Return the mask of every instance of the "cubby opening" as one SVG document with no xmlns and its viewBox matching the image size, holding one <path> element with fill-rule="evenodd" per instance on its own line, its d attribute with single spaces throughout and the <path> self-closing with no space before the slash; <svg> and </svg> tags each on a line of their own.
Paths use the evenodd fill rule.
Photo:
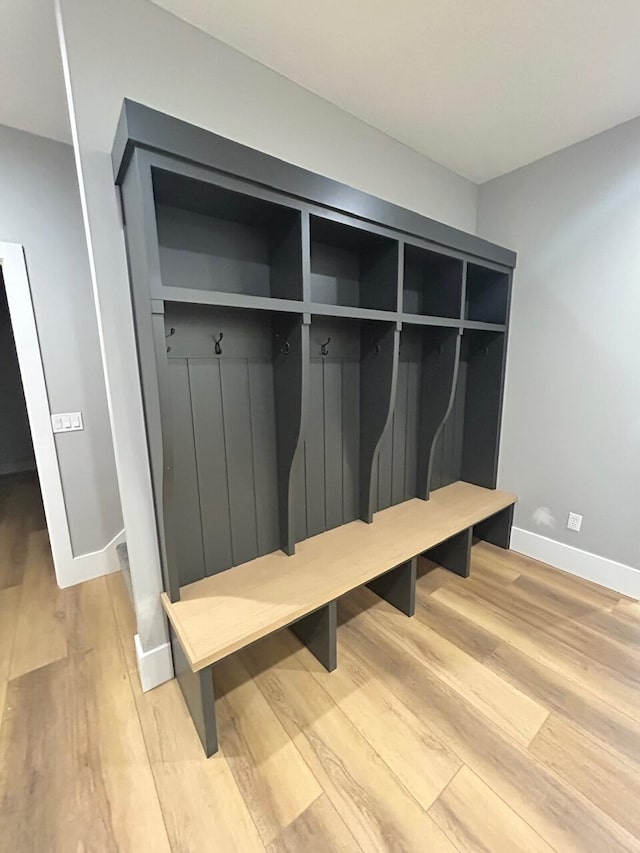
<svg viewBox="0 0 640 853">
<path fill-rule="evenodd" d="M 289 475 L 301 421 L 301 388 L 299 380 L 302 362 L 301 319 L 294 315 L 167 302 L 165 306 L 165 331 L 167 338 L 167 386 L 170 403 L 170 442 L 173 456 L 170 504 L 175 551 L 179 556 L 181 586 L 282 548 L 287 549 L 287 523 Z"/>
<path fill-rule="evenodd" d="M 410 314 L 459 319 L 461 317 L 462 299 L 463 261 L 459 259 L 412 245 L 406 244 L 404 254 L 403 300 L 403 313 Z"/>
<path fill-rule="evenodd" d="M 310 328 L 310 352 L 308 406 L 305 422 L 303 459 L 296 476 L 296 539 L 301 540 L 360 518 L 371 520 L 371 480 L 374 454 L 389 413 L 396 331 L 393 323 L 381 321 L 364 321 L 314 316 Z"/>
<path fill-rule="evenodd" d="M 416 497 L 427 499 L 427 482 L 430 452 L 436 434 L 447 413 L 454 379 L 459 335 L 457 329 L 438 327 L 404 325 L 401 334 L 395 399 L 392 417 L 381 441 L 375 473 L 376 507 L 378 511 Z"/>
<path fill-rule="evenodd" d="M 311 298 L 314 303 L 393 311 L 397 310 L 398 247 L 397 241 L 322 217 L 311 215 L 310 220 L 311 252 Z"/>
<path fill-rule="evenodd" d="M 178 174 L 154 168 L 152 174 L 162 282 L 164 286 L 187 288 L 257 297 L 268 297 L 295 300 L 302 300 L 302 262 L 301 213 L 296 210 Z"/>
<path fill-rule="evenodd" d="M 466 280 L 466 308 L 465 315 L 467 320 L 498 324 L 506 324 L 509 298 L 509 274 L 468 262 Z"/>
<path fill-rule="evenodd" d="M 454 397 L 451 410 L 434 444 L 430 467 L 430 488 L 434 490 L 459 480 L 494 489 L 496 485 L 505 339 L 505 333 L 466 329 L 463 336 Z"/>
</svg>

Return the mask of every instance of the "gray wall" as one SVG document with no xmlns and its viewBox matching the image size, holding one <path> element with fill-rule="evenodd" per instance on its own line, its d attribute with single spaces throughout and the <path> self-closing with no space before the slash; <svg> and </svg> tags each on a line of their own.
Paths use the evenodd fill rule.
<svg viewBox="0 0 640 853">
<path fill-rule="evenodd" d="M 0 241 L 22 243 L 24 247 L 51 411 L 83 411 L 85 431 L 56 436 L 56 444 L 74 556 L 101 549 L 122 529 L 122 523 L 96 318 L 73 154 L 70 146 L 0 125 Z"/>
<path fill-rule="evenodd" d="M 479 187 L 478 234 L 517 250 L 518 258 L 513 298 L 499 483 L 521 495 L 514 522 L 518 527 L 634 567 L 640 567 L 638 531 L 638 484 L 640 472 L 640 122 L 639 118 Z M 569 510 L 585 516 L 580 534 L 565 529 Z M 550 526 L 542 522 L 540 507 L 550 509 Z"/>
<path fill-rule="evenodd" d="M 161 584 L 138 378 L 133 372 L 135 353 L 123 236 L 114 190 L 109 156 L 123 97 L 129 97 L 286 160 L 467 230 L 475 229 L 477 186 L 404 146 L 310 92 L 144 0 L 59 0 L 63 32 L 63 45 L 72 91 L 72 119 L 75 123 L 87 209 L 87 225 L 95 267 L 100 319 L 105 339 L 108 382 L 119 479 L 132 571 L 132 581 L 142 649 L 146 651 L 166 641 L 165 624 L 159 602 Z"/>
<path fill-rule="evenodd" d="M 0 475 L 35 469 L 35 462 L 23 390 L 2 274 L 0 269 Z"/>
</svg>

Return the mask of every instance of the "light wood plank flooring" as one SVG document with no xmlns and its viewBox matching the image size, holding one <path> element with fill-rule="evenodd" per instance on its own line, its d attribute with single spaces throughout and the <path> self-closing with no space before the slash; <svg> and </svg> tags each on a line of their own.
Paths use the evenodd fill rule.
<svg viewBox="0 0 640 853">
<path fill-rule="evenodd" d="M 363 588 L 340 602 L 339 668 L 329 675 L 286 629 L 215 667 L 221 753 L 206 761 L 175 681 L 143 695 L 138 684 L 133 646 L 134 618 L 122 577 L 118 573 L 60 592 L 55 584 L 37 486 L 31 477 L 0 480 L 0 849 L 10 851 L 256 851 L 308 853 L 315 851 L 640 851 L 640 607 L 618 595 L 518 555 L 478 543 L 474 550 L 471 578 L 466 581 L 421 561 L 417 613 L 411 621 Z"/>
</svg>

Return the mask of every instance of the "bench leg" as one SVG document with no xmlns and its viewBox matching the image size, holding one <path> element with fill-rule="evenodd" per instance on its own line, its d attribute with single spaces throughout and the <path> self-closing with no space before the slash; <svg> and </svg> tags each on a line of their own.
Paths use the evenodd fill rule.
<svg viewBox="0 0 640 853">
<path fill-rule="evenodd" d="M 415 612 L 417 565 L 417 556 L 409 561 L 384 574 L 367 584 L 367 588 L 408 616 L 413 616 Z"/>
<path fill-rule="evenodd" d="M 215 709 L 215 699 L 211 665 L 195 673 L 191 669 L 174 632 L 170 628 L 175 673 L 186 704 L 206 754 L 207 758 L 218 751 L 217 731 Z"/>
<path fill-rule="evenodd" d="M 430 560 L 463 577 L 468 577 L 470 572 L 470 559 L 472 539 L 472 528 L 468 528 L 425 552 L 424 556 Z"/>
<path fill-rule="evenodd" d="M 474 536 L 480 539 L 502 548 L 507 549 L 509 548 L 514 509 L 514 504 L 477 524 L 473 529 Z"/>
<path fill-rule="evenodd" d="M 289 626 L 292 631 L 307 647 L 329 672 L 336 670 L 337 664 L 337 602 L 333 601 L 325 606 L 311 613 Z"/>
</svg>

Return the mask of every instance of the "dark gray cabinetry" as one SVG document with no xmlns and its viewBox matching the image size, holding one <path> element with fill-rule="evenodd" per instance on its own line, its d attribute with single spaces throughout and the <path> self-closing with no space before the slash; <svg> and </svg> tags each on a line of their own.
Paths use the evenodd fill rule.
<svg viewBox="0 0 640 853">
<path fill-rule="evenodd" d="M 137 105 L 126 102 L 114 150 L 114 169 L 121 196 L 158 530 L 167 593 L 176 601 L 182 586 L 280 549 L 292 555 L 297 542 L 357 519 L 370 523 L 377 511 L 413 498 L 427 500 L 431 491 L 459 479 L 495 489 L 513 253 Z"/>
</svg>

